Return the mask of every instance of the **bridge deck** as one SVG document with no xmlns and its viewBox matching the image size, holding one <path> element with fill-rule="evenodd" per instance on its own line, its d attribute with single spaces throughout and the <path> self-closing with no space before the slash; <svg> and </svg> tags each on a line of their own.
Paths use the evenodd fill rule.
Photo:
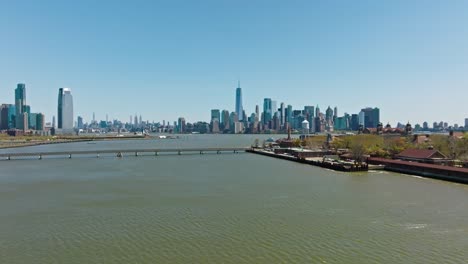
<svg viewBox="0 0 468 264">
<path fill-rule="evenodd" d="M 71 151 L 48 152 L 28 152 L 8 153 L 4 153 L 0 154 L 0 157 L 7 158 L 16 157 L 53 156 L 59 156 L 82 155 L 88 155 L 92 154 L 96 155 L 103 154 L 124 154 L 133 153 L 137 155 L 140 153 L 153 153 L 157 154 L 162 153 L 176 153 L 180 154 L 184 153 L 193 153 L 197 152 L 201 153 L 208 152 L 214 152 L 218 153 L 225 152 L 244 152 L 250 148 L 218 148 L 212 147 L 210 148 L 191 148 L 169 149 L 113 149 L 95 150 L 77 151 L 69 150 Z"/>
</svg>

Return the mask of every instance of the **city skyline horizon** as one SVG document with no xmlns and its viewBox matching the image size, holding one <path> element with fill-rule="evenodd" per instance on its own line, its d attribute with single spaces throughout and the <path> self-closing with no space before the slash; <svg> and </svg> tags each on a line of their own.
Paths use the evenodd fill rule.
<svg viewBox="0 0 468 264">
<path fill-rule="evenodd" d="M 74 124 L 80 116 L 82 118 L 84 123 L 91 123 L 95 117 L 95 121 L 109 121 L 118 120 L 124 123 L 133 123 L 133 118 L 138 117 L 145 117 L 145 115 L 139 112 L 130 113 L 126 116 L 116 117 L 112 116 L 112 112 L 100 113 L 92 111 L 85 112 L 90 116 L 78 113 L 73 115 Z M 382 113 L 382 108 L 377 105 L 373 105 L 357 106 L 355 111 L 343 111 L 339 105 L 327 104 L 313 103 L 300 106 L 284 101 L 278 100 L 273 97 L 263 97 L 260 101 L 266 99 L 270 99 L 278 105 L 283 102 L 286 106 L 291 104 L 294 110 L 302 110 L 308 106 L 319 106 L 322 113 L 329 107 L 333 109 L 337 107 L 341 117 L 344 113 L 351 114 L 358 114 L 361 109 L 378 107 Z M 143 118 L 144 122 L 148 122 L 162 123 L 164 120 L 167 124 L 175 122 L 181 117 L 185 118 L 188 122 L 193 123 L 201 121 L 210 123 L 210 111 L 214 109 L 223 110 L 227 110 L 230 112 L 236 112 L 235 102 L 233 107 L 218 107 L 206 109 L 206 117 L 197 119 L 190 118 L 190 115 L 184 114 L 176 115 L 172 118 Z M 458 122 L 447 119 L 437 120 L 424 120 L 419 122 L 410 120 L 396 120 L 393 122 L 387 121 L 381 117 L 381 121 L 384 125 L 389 124 L 393 127 L 396 127 L 397 123 L 405 124 L 408 122 L 414 125 L 418 124 L 422 126 L 423 122 L 428 122 L 430 128 L 434 122 L 447 122 L 451 126 L 455 124 L 463 127 L 466 117 L 462 117 Z M 53 117 L 58 118 L 57 108 L 58 103 L 55 108 L 55 113 L 49 115 L 48 113 L 41 111 L 37 111 L 35 106 L 33 109 L 28 99 L 24 101 L 27 103 L 25 104 L 31 107 L 31 111 L 41 113 L 45 115 L 46 122 L 52 122 Z M 242 88 L 242 95 L 244 94 L 242 86 L 239 86 L 240 82 L 238 79 L 237 83 L 238 83 L 237 87 L 233 89 L 234 96 L 237 102 L 237 89 Z M 246 111 L 244 107 L 242 107 L 245 112 L 247 117 L 251 114 L 255 112 L 255 106 L 253 106 L 254 111 Z M 24 84 L 27 91 L 29 91 L 27 82 L 18 82 L 16 85 Z M 56 90 L 65 89 L 69 89 L 76 90 L 71 87 L 63 86 Z M 5 102 L 0 102 L 0 104 L 15 104 L 13 99 L 13 103 Z M 261 109 L 263 104 L 264 103 L 256 103 Z M 132 122 L 127 122 L 130 117 L 132 118 Z M 244 100 L 243 95 L 240 100 Z"/>
</svg>

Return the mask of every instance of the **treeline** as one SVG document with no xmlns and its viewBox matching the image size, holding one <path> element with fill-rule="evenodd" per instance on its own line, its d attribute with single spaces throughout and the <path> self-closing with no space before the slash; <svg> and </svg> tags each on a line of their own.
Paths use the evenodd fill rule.
<svg viewBox="0 0 468 264">
<path fill-rule="evenodd" d="M 413 136 L 389 136 L 373 135 L 365 134 L 334 137 L 332 141 L 328 142 L 326 136 L 315 136 L 307 138 L 300 144 L 305 147 L 313 148 L 320 147 L 334 149 L 348 149 L 356 159 L 364 155 L 370 155 L 376 157 L 392 158 L 396 155 L 404 150 L 414 148 L 425 149 L 432 148 L 439 151 L 451 159 L 468 160 L 468 133 L 465 133 L 462 138 L 458 138 L 446 135 L 430 135 L 425 142 L 421 143 L 416 142 Z"/>
</svg>

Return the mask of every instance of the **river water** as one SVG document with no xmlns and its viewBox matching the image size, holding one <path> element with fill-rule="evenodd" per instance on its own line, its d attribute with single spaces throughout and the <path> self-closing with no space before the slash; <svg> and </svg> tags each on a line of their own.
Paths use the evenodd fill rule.
<svg viewBox="0 0 468 264">
<path fill-rule="evenodd" d="M 22 160 L 0 161 L 0 263 L 468 263 L 468 186 L 459 184 L 387 172 L 343 173 L 247 153 L 240 154 L 170 155 L 115 158 L 111 156 L 96 158 L 45 158 L 41 160 Z M 94 144 L 80 143 L 62 144 L 7 150 L 1 152 L 81 150 L 97 149 L 228 146 L 232 147 L 247 146 L 256 138 L 269 136 L 243 135 L 187 135 L 178 139 L 105 141 Z"/>
</svg>

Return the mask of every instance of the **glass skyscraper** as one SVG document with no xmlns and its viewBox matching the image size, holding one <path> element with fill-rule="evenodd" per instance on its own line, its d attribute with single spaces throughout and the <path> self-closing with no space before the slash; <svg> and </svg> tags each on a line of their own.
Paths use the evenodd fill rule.
<svg viewBox="0 0 468 264">
<path fill-rule="evenodd" d="M 266 124 L 272 119 L 272 102 L 271 98 L 264 98 L 263 111 L 263 123 Z"/>
<path fill-rule="evenodd" d="M 238 82 L 238 87 L 236 90 L 236 106 L 235 111 L 238 117 L 239 122 L 244 120 L 243 111 L 244 113 L 242 102 L 242 90 L 240 87 L 240 82 Z"/>
<path fill-rule="evenodd" d="M 20 83 L 16 85 L 18 86 L 15 90 L 15 103 L 16 111 L 15 118 L 16 122 L 15 127 L 18 129 L 23 129 L 21 130 L 28 129 L 28 128 L 24 121 L 25 120 L 23 115 L 24 111 L 24 108 L 26 104 L 26 91 L 25 84 L 21 83 Z"/>
<path fill-rule="evenodd" d="M 70 131 L 73 130 L 73 124 L 74 120 L 73 115 L 73 100 L 71 92 L 72 91 L 68 88 L 60 88 L 59 90 L 58 101 L 58 129 L 66 130 Z"/>
</svg>

